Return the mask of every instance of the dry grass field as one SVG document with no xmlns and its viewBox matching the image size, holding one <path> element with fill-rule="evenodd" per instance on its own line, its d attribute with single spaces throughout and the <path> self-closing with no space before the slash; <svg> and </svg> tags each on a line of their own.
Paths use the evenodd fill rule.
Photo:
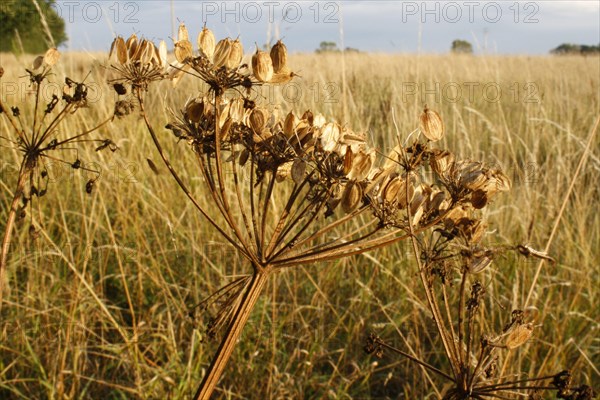
<svg viewBox="0 0 600 400">
<path fill-rule="evenodd" d="M 508 254 L 495 260 L 480 276 L 494 307 L 485 316 L 488 326 L 502 326 L 511 310 L 527 306 L 535 310 L 536 328 L 530 341 L 497 362 L 504 374 L 549 375 L 570 368 L 576 381 L 600 388 L 600 300 L 598 291 L 600 267 L 600 140 L 596 135 L 579 176 L 574 175 L 600 111 L 600 57 L 399 55 L 345 54 L 292 54 L 289 63 L 299 75 L 291 84 L 261 91 L 255 99 L 283 112 L 313 110 L 364 133 L 383 150 L 396 146 L 395 121 L 402 138 L 417 130 L 423 105 L 440 112 L 448 130 L 441 144 L 458 155 L 497 164 L 512 179 L 511 191 L 498 195 L 486 210 L 489 240 L 498 245 L 526 244 L 543 251 L 552 237 L 548 251 L 557 263 L 544 263 L 536 279 L 539 260 Z M 219 343 L 204 336 L 208 313 L 189 316 L 191 307 L 239 274 L 244 261 L 194 209 L 164 167 L 141 120 L 134 114 L 105 125 L 96 136 L 110 138 L 120 147 L 116 152 L 98 152 L 83 143 L 61 153 L 66 160 L 78 159 L 101 174 L 91 194 L 84 189 L 91 173 L 51 161 L 48 193 L 26 210 L 28 214 L 17 222 L 6 273 L 7 281 L 0 311 L 0 399 L 182 399 L 191 397 Z M 381 359 L 364 352 L 365 339 L 371 331 L 396 347 L 408 349 L 439 368 L 448 367 L 419 286 L 414 257 L 408 245 L 403 243 L 338 261 L 288 270 L 271 278 L 249 321 L 216 392 L 222 399 L 435 399 L 444 389 L 443 381 L 425 379 L 423 370 L 403 357 L 386 351 Z M 65 75 L 79 82 L 87 76 L 90 104 L 71 117 L 65 130 L 82 131 L 111 116 L 116 96 L 106 81 L 106 54 L 64 54 L 50 81 L 61 87 Z M 32 99 L 24 69 L 33 58 L 2 54 L 2 101 L 26 110 Z M 170 119 L 166 109 L 203 89 L 186 77 L 174 91 L 168 81 L 151 86 L 146 103 L 152 123 L 161 129 Z M 16 182 L 19 155 L 7 141 L 0 140 L 0 225 L 2 231 Z M 195 191 L 201 178 L 190 155 L 168 129 L 156 131 L 174 165 Z M 0 118 L 0 137 L 10 130 L 6 119 Z M 151 169 L 147 159 L 154 161 L 158 174 Z M 568 193 L 566 208 L 559 212 Z"/>
</svg>

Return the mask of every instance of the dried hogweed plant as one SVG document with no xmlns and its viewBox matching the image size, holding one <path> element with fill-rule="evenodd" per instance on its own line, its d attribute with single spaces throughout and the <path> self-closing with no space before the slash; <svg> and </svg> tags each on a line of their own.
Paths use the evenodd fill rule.
<svg viewBox="0 0 600 400">
<path fill-rule="evenodd" d="M 62 92 L 53 91 L 54 66 L 59 62 L 60 54 L 56 48 L 51 48 L 42 56 L 35 58 L 31 69 L 26 69 L 27 75 L 33 93 L 31 106 L 23 111 L 18 105 L 8 106 L 0 98 L 0 112 L 5 120 L 7 129 L 0 133 L 0 146 L 16 148 L 20 153 L 20 162 L 17 181 L 5 225 L 0 256 L 0 304 L 1 304 L 11 238 L 15 222 L 25 217 L 27 207 L 31 206 L 33 198 L 40 198 L 46 194 L 51 177 L 51 172 L 48 167 L 51 163 L 60 163 L 73 169 L 88 171 L 93 177 L 86 182 L 86 191 L 90 194 L 100 173 L 84 165 L 77 155 L 77 145 L 86 142 L 96 143 L 96 152 L 108 148 L 114 152 L 118 147 L 109 139 L 95 139 L 88 136 L 111 122 L 112 116 L 94 126 L 86 126 L 79 133 L 67 132 L 65 122 L 82 109 L 88 108 L 88 86 L 84 82 L 77 82 L 66 76 Z M 29 233 L 36 236 L 36 229 L 32 222 Z M 4 70 L 0 68 L 0 80 L 4 74 Z M 51 94 L 51 98 L 44 97 Z"/>
<path fill-rule="evenodd" d="M 112 69 L 118 76 L 112 81 L 118 94 L 132 93 L 134 101 L 119 100 L 115 108 L 130 111 L 137 107 L 163 161 L 183 192 L 206 219 L 246 260 L 249 273 L 232 281 L 199 304 L 196 309 L 218 308 L 205 329 L 209 338 L 223 337 L 214 357 L 193 399 L 208 399 L 212 394 L 241 333 L 270 276 L 287 269 L 359 254 L 404 240 L 412 240 L 416 247 L 426 245 L 419 237 L 426 232 L 439 237 L 421 259 L 421 276 L 428 288 L 434 282 L 433 261 L 443 260 L 452 243 L 462 241 L 464 255 L 469 259 L 468 268 L 481 268 L 495 253 L 476 246 L 485 228 L 471 212 L 485 207 L 494 195 L 510 188 L 508 178 L 499 170 L 468 160 L 455 160 L 452 153 L 432 146 L 443 136 L 443 123 L 437 112 L 426 109 L 421 118 L 421 136 L 398 146 L 385 156 L 367 143 L 365 136 L 309 110 L 299 116 L 290 111 L 284 118 L 268 107 L 251 100 L 252 91 L 261 86 L 288 82 L 296 75 L 287 67 L 287 49 L 280 40 L 269 52 L 256 50 L 249 65 L 243 63 L 243 48 L 239 39 L 223 39 L 217 42 L 212 32 L 204 26 L 198 37 L 195 51 L 186 28 L 182 23 L 174 47 L 175 60 L 169 64 L 164 41 L 157 47 L 152 42 L 132 36 L 127 41 L 119 37 L 114 40 L 111 52 Z M 185 143 L 195 161 L 211 206 L 204 206 L 189 188 L 184 178 L 171 164 L 145 108 L 145 99 L 151 82 L 167 78 L 176 83 L 182 79 L 195 79 L 206 89 L 200 94 L 189 94 L 188 100 L 169 111 L 171 116 L 165 127 L 179 143 Z M 458 349 L 443 320 L 432 290 L 428 289 L 428 298 L 443 336 L 445 349 L 456 363 L 455 377 L 461 375 L 466 353 Z M 476 314 L 479 293 L 461 302 L 470 304 L 471 314 Z M 513 337 L 523 324 L 516 320 L 503 337 Z M 478 369 L 486 372 L 489 358 L 485 353 Z M 373 339 L 371 345 L 380 350 L 383 342 Z M 488 349 L 495 349 L 499 342 L 490 339 Z M 428 179 L 431 167 L 436 172 L 435 179 Z"/>
<path fill-rule="evenodd" d="M 594 398 L 593 389 L 587 385 L 575 386 L 569 370 L 548 376 L 530 377 L 523 373 L 503 374 L 512 351 L 527 343 L 535 331 L 535 309 L 513 309 L 504 326 L 495 331 L 488 320 L 491 311 L 485 309 L 497 301 L 487 295 L 483 275 L 497 257 L 512 250 L 523 256 L 541 258 L 554 262 L 551 257 L 528 246 L 491 246 L 484 244 L 486 226 L 481 213 L 495 193 L 508 190 L 510 186 L 509 181 L 502 172 L 489 168 L 478 162 L 456 159 L 453 154 L 445 150 L 427 149 L 428 143 L 417 145 L 400 151 L 394 159 L 402 170 L 403 182 L 396 198 L 405 205 L 391 224 L 408 232 L 415 257 L 426 306 L 430 313 L 450 371 L 444 371 L 416 356 L 414 352 L 401 350 L 387 343 L 373 332 L 368 336 L 365 351 L 378 357 L 388 350 L 407 358 L 420 366 L 427 372 L 432 372 L 450 383 L 442 394 L 438 393 L 444 400 L 542 398 L 544 391 L 554 391 L 558 399 L 587 400 Z M 438 114 L 426 108 L 421 117 L 421 131 L 430 142 L 438 140 L 443 130 L 443 123 Z M 439 217 L 436 227 L 428 232 L 417 232 L 421 223 L 432 212 Z M 428 163 L 430 172 L 428 183 L 417 177 Z"/>
</svg>

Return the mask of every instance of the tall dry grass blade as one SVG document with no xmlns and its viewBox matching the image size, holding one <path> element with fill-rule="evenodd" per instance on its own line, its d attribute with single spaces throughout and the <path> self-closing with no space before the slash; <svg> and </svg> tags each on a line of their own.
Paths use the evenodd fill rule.
<svg viewBox="0 0 600 400">
<path fill-rule="evenodd" d="M 545 247 L 543 252 L 547 253 L 549 250 L 552 242 L 560 224 L 561 220 L 578 177 L 589 155 L 592 144 L 600 123 L 600 117 L 599 115 L 589 134 L 586 146 L 580 159 L 577 167 L 573 175 L 562 204 Z M 539 261 L 523 307 L 527 307 L 529 304 L 539 278 L 545 259 L 541 259 Z"/>
</svg>

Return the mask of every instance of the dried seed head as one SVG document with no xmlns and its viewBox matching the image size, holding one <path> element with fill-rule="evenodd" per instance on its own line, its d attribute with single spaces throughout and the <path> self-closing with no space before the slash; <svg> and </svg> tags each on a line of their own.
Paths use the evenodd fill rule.
<svg viewBox="0 0 600 400">
<path fill-rule="evenodd" d="M 360 150 L 353 158 L 352 162 L 352 167 L 350 171 L 347 175 L 348 179 L 352 179 L 360 181 L 364 180 L 369 173 L 374 162 L 375 154 L 376 153 L 372 152 L 366 153 Z M 349 145 L 346 152 L 351 154 L 353 153 Z"/>
<path fill-rule="evenodd" d="M 280 39 L 272 48 L 270 52 L 270 57 L 272 61 L 274 72 L 276 74 L 280 73 L 281 71 L 285 70 L 287 63 L 287 48 Z"/>
<path fill-rule="evenodd" d="M 231 43 L 231 49 L 225 65 L 228 69 L 233 69 L 237 68 L 240 64 L 243 57 L 243 47 L 239 39 L 237 39 Z"/>
<path fill-rule="evenodd" d="M 254 76 L 258 81 L 262 82 L 266 82 L 270 81 L 273 76 L 273 66 L 271 58 L 268 53 L 258 50 L 255 53 L 252 58 L 252 67 Z"/>
<path fill-rule="evenodd" d="M 190 42 L 186 40 L 182 40 L 184 41 L 179 41 L 175 42 L 175 54 L 177 61 L 181 62 L 181 63 L 185 62 L 185 60 L 193 56 L 193 48 L 191 42 Z"/>
<path fill-rule="evenodd" d="M 430 110 L 425 106 L 424 110 L 420 118 L 420 127 L 421 131 L 425 136 L 428 139 L 433 142 L 440 140 L 444 135 L 444 125 L 442 120 L 440 116 L 436 111 Z"/>
<path fill-rule="evenodd" d="M 184 23 L 180 23 L 178 31 L 178 41 L 189 41 L 189 36 L 188 31 Z"/>
<path fill-rule="evenodd" d="M 60 55 L 59 51 L 55 48 L 51 48 L 46 51 L 46 52 L 43 60 L 45 64 L 51 67 L 55 65 L 58 61 L 60 57 Z"/>
<path fill-rule="evenodd" d="M 199 34 L 197 40 L 198 47 L 201 53 L 205 55 L 210 61 L 214 55 L 215 49 L 215 37 L 212 31 L 204 26 L 202 30 Z"/>
<path fill-rule="evenodd" d="M 362 198 L 362 190 L 359 184 L 352 181 L 347 184 L 345 189 L 342 195 L 341 202 L 342 209 L 345 213 L 349 213 L 355 210 L 358 206 Z"/>
<path fill-rule="evenodd" d="M 519 325 L 510 332 L 505 340 L 505 344 L 506 348 L 510 349 L 514 349 L 524 344 L 529 340 L 532 335 L 534 328 L 533 324 L 529 323 Z"/>
<path fill-rule="evenodd" d="M 213 59 L 213 63 L 215 68 L 219 68 L 225 65 L 228 61 L 232 46 L 232 41 L 228 38 L 219 41 L 215 48 Z"/>
<path fill-rule="evenodd" d="M 482 189 L 488 180 L 484 170 L 478 169 L 473 171 L 469 171 L 462 175 L 460 181 L 460 185 L 467 189 L 471 191 L 476 191 Z"/>
</svg>

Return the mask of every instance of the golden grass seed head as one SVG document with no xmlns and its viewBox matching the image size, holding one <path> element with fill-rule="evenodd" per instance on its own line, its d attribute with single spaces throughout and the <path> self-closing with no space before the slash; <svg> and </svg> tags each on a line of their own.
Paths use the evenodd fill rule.
<svg viewBox="0 0 600 400">
<path fill-rule="evenodd" d="M 510 332 L 506 338 L 505 343 L 506 348 L 510 350 L 517 348 L 526 343 L 531 337 L 533 333 L 534 327 L 532 323 L 527 323 L 525 324 L 519 325 Z"/>
<path fill-rule="evenodd" d="M 256 79 L 261 82 L 266 82 L 270 81 L 273 76 L 273 66 L 271 58 L 268 53 L 257 49 L 255 53 L 252 58 L 252 64 L 253 74 Z"/>
<path fill-rule="evenodd" d="M 272 48 L 270 52 L 270 57 L 272 61 L 274 72 L 276 75 L 286 69 L 287 63 L 287 48 L 280 39 Z"/>
<path fill-rule="evenodd" d="M 215 51 L 215 46 L 216 42 L 215 37 L 212 31 L 204 26 L 202 30 L 198 35 L 197 42 L 199 51 L 203 54 L 211 61 Z"/>
<path fill-rule="evenodd" d="M 51 67 L 55 65 L 59 60 L 60 56 L 60 52 L 55 48 L 51 48 L 46 51 L 43 60 L 45 64 Z"/>
<path fill-rule="evenodd" d="M 424 110 L 420 117 L 420 129 L 427 139 L 433 142 L 438 141 L 443 138 L 444 134 L 444 124 L 442 119 L 440 115 L 435 111 L 429 109 L 425 106 Z"/>
</svg>

